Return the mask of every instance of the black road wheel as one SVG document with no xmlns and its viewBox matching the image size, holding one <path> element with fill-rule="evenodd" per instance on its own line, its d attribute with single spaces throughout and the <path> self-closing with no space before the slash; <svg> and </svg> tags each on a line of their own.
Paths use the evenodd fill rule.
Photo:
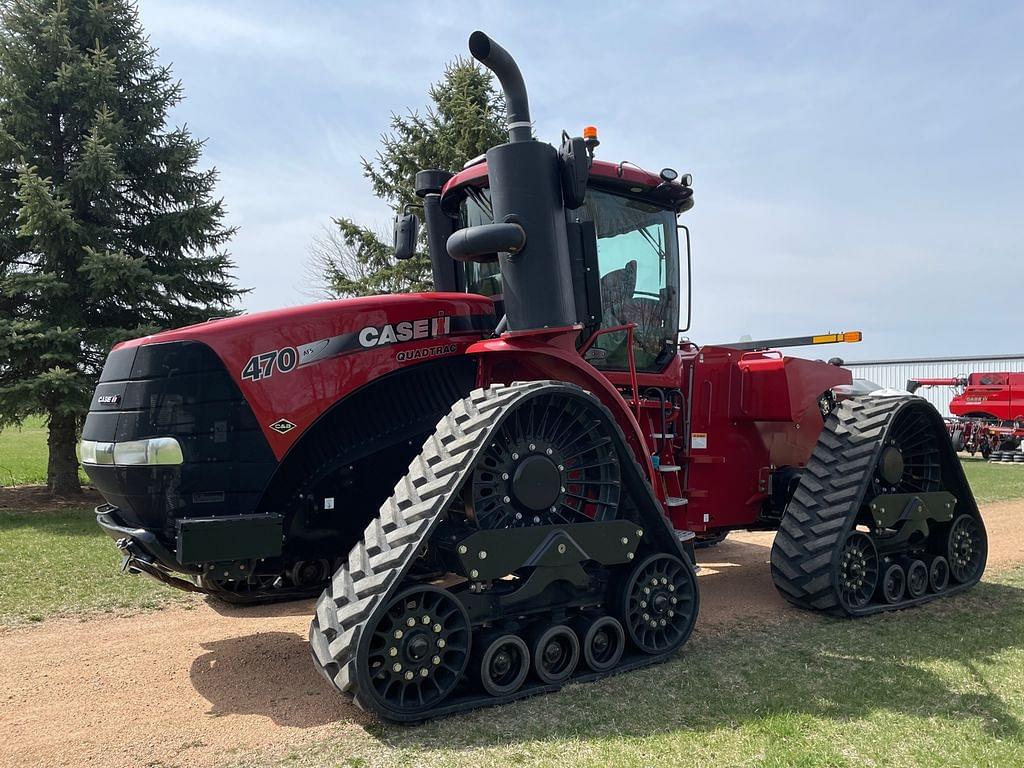
<svg viewBox="0 0 1024 768">
<path fill-rule="evenodd" d="M 218 576 L 212 573 L 207 573 L 196 578 L 197 586 L 212 596 L 227 604 L 248 605 L 264 602 L 271 602 L 275 600 L 294 598 L 294 593 L 286 590 L 275 590 L 274 583 L 280 578 L 280 574 L 251 574 L 246 578 L 236 580 Z M 277 597 L 279 591 L 281 596 Z"/>
<path fill-rule="evenodd" d="M 947 557 L 952 579 L 960 583 L 965 583 L 977 578 L 985 564 L 987 552 L 987 542 L 984 532 L 976 518 L 963 513 L 953 521 L 948 537 L 948 550 Z"/>
<path fill-rule="evenodd" d="M 950 574 L 949 564 L 947 559 L 940 555 L 933 558 L 929 570 L 929 585 L 932 591 L 936 593 L 942 592 L 948 585 Z"/>
<path fill-rule="evenodd" d="M 555 625 L 537 633 L 531 645 L 534 672 L 543 683 L 555 685 L 565 682 L 574 672 L 580 657 L 580 643 L 574 631 L 566 625 Z"/>
<path fill-rule="evenodd" d="M 888 604 L 893 604 L 897 603 L 903 599 L 905 593 L 906 583 L 906 574 L 904 568 L 897 563 L 890 563 L 884 570 L 882 577 L 881 589 L 883 598 Z"/>
<path fill-rule="evenodd" d="M 850 532 L 840 553 L 837 568 L 837 585 L 841 603 L 848 608 L 856 609 L 866 606 L 870 601 L 877 587 L 879 574 L 879 565 L 876 547 L 870 536 L 863 532 L 854 530 Z"/>
<path fill-rule="evenodd" d="M 908 564 L 906 568 L 906 582 L 908 595 L 912 598 L 916 598 L 924 595 L 928 588 L 929 582 L 929 570 L 927 565 L 921 560 L 915 559 Z"/>
<path fill-rule="evenodd" d="M 617 516 L 620 491 L 620 468 L 609 426 L 596 407 L 580 398 L 552 394 L 531 398 L 505 420 L 473 471 L 471 485 L 472 505 L 477 525 L 486 529 L 610 520 Z"/>
<path fill-rule="evenodd" d="M 574 625 L 580 640 L 583 659 L 586 665 L 595 672 L 605 672 L 614 668 L 621 658 L 625 648 L 625 632 L 620 622 L 612 616 L 601 616 L 593 618 L 580 618 Z"/>
<path fill-rule="evenodd" d="M 395 596 L 374 623 L 367 625 L 364 631 L 370 635 L 368 642 L 361 642 L 358 662 L 367 677 L 366 692 L 378 701 L 385 709 L 404 714 L 431 710 L 447 697 L 460 681 L 469 659 L 471 632 L 468 614 L 460 602 L 449 591 L 430 585 L 409 587 Z"/>
<path fill-rule="evenodd" d="M 527 676 L 530 669 L 530 652 L 524 640 L 513 634 L 504 634 L 483 640 L 484 648 L 474 663 L 474 672 L 484 691 L 492 696 L 499 697 L 511 694 L 520 688 Z"/>
<path fill-rule="evenodd" d="M 653 554 L 637 565 L 628 578 L 621 594 L 620 614 L 630 639 L 637 648 L 648 654 L 658 654 L 673 651 L 684 643 L 692 630 L 697 611 L 696 580 L 691 567 L 672 554 Z"/>
<path fill-rule="evenodd" d="M 289 571 L 289 577 L 294 585 L 298 587 L 312 587 L 323 583 L 331 576 L 331 563 L 325 559 L 314 559 L 295 562 Z"/>
</svg>

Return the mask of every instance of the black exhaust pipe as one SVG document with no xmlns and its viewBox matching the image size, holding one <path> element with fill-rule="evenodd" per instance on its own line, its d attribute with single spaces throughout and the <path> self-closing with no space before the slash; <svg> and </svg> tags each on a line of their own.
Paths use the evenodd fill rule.
<svg viewBox="0 0 1024 768">
<path fill-rule="evenodd" d="M 520 69 L 509 53 L 482 31 L 474 31 L 469 38 L 469 48 L 471 55 L 496 75 L 504 91 L 507 114 L 507 126 L 510 142 L 529 141 L 532 137 L 532 127 L 527 92 Z"/>
<path fill-rule="evenodd" d="M 509 53 L 482 32 L 476 31 L 468 39 L 471 55 L 496 75 L 504 91 L 507 108 L 509 142 L 489 149 L 486 154 L 493 218 L 493 224 L 456 232 L 447 240 L 447 250 L 454 258 L 474 260 L 480 257 L 482 249 L 496 249 L 502 277 L 503 296 L 508 328 L 513 331 L 571 326 L 576 323 L 576 312 L 558 153 L 552 146 L 533 139 L 526 88 L 519 68 Z"/>
</svg>

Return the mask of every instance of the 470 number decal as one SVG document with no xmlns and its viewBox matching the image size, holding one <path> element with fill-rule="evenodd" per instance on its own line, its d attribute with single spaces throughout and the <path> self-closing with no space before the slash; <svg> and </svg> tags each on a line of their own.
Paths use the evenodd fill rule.
<svg viewBox="0 0 1024 768">
<path fill-rule="evenodd" d="M 243 369 L 241 376 L 243 380 L 258 381 L 262 379 L 271 377 L 275 371 L 282 373 L 287 373 L 293 370 L 298 362 L 298 353 L 294 347 L 285 347 L 280 349 L 252 356 Z"/>
</svg>

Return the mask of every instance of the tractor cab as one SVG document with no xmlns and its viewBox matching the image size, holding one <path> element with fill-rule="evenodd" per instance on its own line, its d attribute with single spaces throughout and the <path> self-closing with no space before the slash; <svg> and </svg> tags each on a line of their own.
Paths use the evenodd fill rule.
<svg viewBox="0 0 1024 768">
<path fill-rule="evenodd" d="M 623 163 L 592 161 L 584 197 L 578 208 L 564 208 L 566 230 L 569 236 L 578 322 L 585 328 L 580 344 L 595 331 L 603 330 L 586 349 L 585 358 L 597 368 L 625 371 L 629 366 L 629 341 L 632 337 L 632 355 L 637 371 L 660 371 L 674 355 L 683 311 L 688 316 L 689 237 L 684 236 L 680 247 L 678 215 L 694 205 L 688 175 L 680 182 L 669 168 L 657 175 Z M 440 212 L 456 231 L 495 223 L 486 163 L 481 160 L 446 180 L 439 196 Z M 444 260 L 452 282 L 438 286 L 483 295 L 492 299 L 499 319 L 505 314 L 505 283 L 497 252 L 461 262 L 433 252 L 435 240 L 431 238 L 431 261 Z"/>
</svg>

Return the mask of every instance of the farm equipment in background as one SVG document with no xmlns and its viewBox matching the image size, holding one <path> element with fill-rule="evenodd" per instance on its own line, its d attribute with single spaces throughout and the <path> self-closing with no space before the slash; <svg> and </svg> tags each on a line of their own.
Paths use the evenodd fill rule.
<svg viewBox="0 0 1024 768">
<path fill-rule="evenodd" d="M 689 233 L 676 219 L 694 205 L 690 176 L 596 160 L 597 132 L 592 127 L 554 147 L 534 139 L 524 80 L 509 54 L 480 31 L 470 37 L 470 53 L 498 76 L 507 104 L 509 140 L 456 173 L 427 169 L 416 174 L 436 292 L 348 299 L 221 320 L 118 344 L 108 357 L 82 436 L 83 467 L 107 501 L 96 518 L 123 551 L 125 569 L 234 603 L 320 595 L 308 635 L 314 664 L 332 685 L 381 717 L 406 722 L 510 700 L 667 659 L 688 640 L 699 610 L 692 545 L 735 529 L 777 529 L 770 574 L 783 596 L 798 606 L 845 617 L 911 606 L 976 584 L 986 566 L 987 538 L 977 506 L 937 411 L 919 397 L 857 395 L 848 369 L 786 356 L 777 350 L 698 345 L 680 336 L 679 317 L 689 315 Z M 396 257 L 410 257 L 417 241 L 418 219 L 408 214 L 396 222 Z"/>
<path fill-rule="evenodd" d="M 957 451 L 965 451 L 973 455 L 980 453 L 986 460 L 1009 463 L 1024 463 L 1024 454 L 1020 451 L 1024 439 L 1024 373 L 1002 372 L 978 372 L 967 376 L 947 378 L 912 378 L 907 380 L 907 390 L 912 394 L 922 387 L 946 386 L 955 388 L 957 393 L 950 402 L 949 410 L 953 417 L 946 419 L 947 430 Z"/>
<path fill-rule="evenodd" d="M 956 416 L 998 423 L 1013 422 L 1024 423 L 1024 373 L 1003 372 L 972 373 L 965 377 L 943 378 L 912 378 L 907 380 L 907 390 L 913 394 L 921 387 L 945 386 L 957 388 L 958 392 L 952 399 L 949 406 L 950 413 Z"/>
<path fill-rule="evenodd" d="M 955 449 L 966 452 L 973 456 L 980 453 L 985 460 L 1002 463 L 1024 463 L 1024 455 L 1021 451 L 1021 446 L 1024 441 L 1024 424 L 1017 422 L 1001 423 L 988 421 L 981 419 L 960 417 L 946 419 L 947 429 Z"/>
</svg>

